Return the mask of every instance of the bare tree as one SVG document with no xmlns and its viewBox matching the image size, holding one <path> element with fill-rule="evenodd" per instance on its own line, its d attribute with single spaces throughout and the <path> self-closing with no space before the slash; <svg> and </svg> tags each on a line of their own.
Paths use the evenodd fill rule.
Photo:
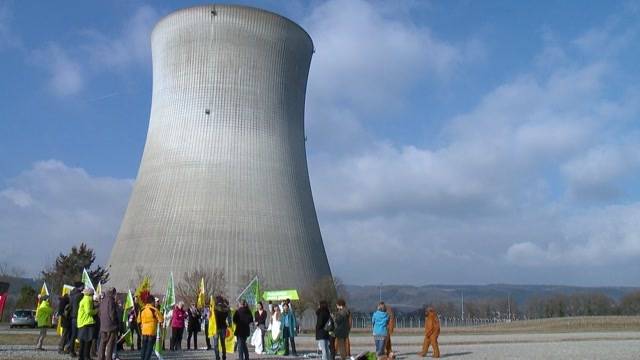
<svg viewBox="0 0 640 360">
<path fill-rule="evenodd" d="M 205 293 L 205 301 L 209 300 L 210 296 L 226 296 L 226 290 L 227 284 L 224 270 L 219 268 L 214 270 L 212 270 L 202 267 L 190 272 L 185 272 L 181 280 L 176 287 L 176 294 L 178 298 L 188 304 L 196 302 L 201 281 L 204 279 Z"/>
<path fill-rule="evenodd" d="M 145 278 L 147 278 L 151 279 L 151 275 L 147 272 L 143 266 L 137 265 L 134 269 L 135 273 L 135 277 L 129 281 L 129 288 L 131 288 L 135 289 L 142 283 Z"/>
</svg>

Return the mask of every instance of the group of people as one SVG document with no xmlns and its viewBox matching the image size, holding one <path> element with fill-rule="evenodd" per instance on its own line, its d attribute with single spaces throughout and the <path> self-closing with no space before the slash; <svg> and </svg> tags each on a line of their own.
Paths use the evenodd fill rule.
<svg viewBox="0 0 640 360">
<path fill-rule="evenodd" d="M 159 299 L 149 295 L 142 299 L 135 299 L 132 307 L 124 314 L 122 299 L 118 297 L 115 288 L 110 288 L 106 293 L 94 294 L 94 290 L 78 281 L 70 293 L 61 297 L 56 311 L 62 330 L 57 352 L 81 359 L 118 359 L 118 351 L 123 350 L 125 335 L 130 334 L 130 349 L 134 349 L 134 334 L 136 338 L 135 344 L 143 360 L 151 359 L 156 341 L 158 329 L 163 328 L 170 336 L 169 351 L 182 351 L 183 331 L 187 330 L 187 350 L 198 349 L 198 333 L 204 328 L 207 350 L 214 350 L 216 360 L 226 360 L 228 330 L 233 326 L 237 342 L 235 346 L 240 360 L 249 360 L 248 340 L 253 345 L 257 354 L 286 355 L 297 356 L 295 339 L 299 331 L 297 319 L 289 299 L 277 304 L 269 302 L 267 307 L 259 301 L 253 314 L 246 301 L 241 300 L 236 311 L 232 311 L 226 298 L 217 295 L 215 303 L 200 309 L 194 303 L 186 310 L 184 302 L 178 302 L 169 313 L 163 314 L 159 309 Z M 352 324 L 351 313 L 343 299 L 337 299 L 335 310 L 331 310 L 327 301 L 319 301 L 316 313 L 315 337 L 323 360 L 346 359 L 351 357 L 350 335 Z M 394 358 L 391 341 L 395 325 L 393 310 L 381 301 L 372 316 L 372 330 L 377 357 L 382 358 Z M 433 357 L 439 357 L 438 337 L 440 332 L 439 320 L 433 308 L 429 307 L 425 313 L 425 337 L 420 355 L 425 357 L 429 349 L 433 347 Z M 41 296 L 35 318 L 41 331 L 35 348 L 41 349 L 54 311 L 47 296 Z M 164 337 L 161 346 L 165 348 Z"/>
</svg>

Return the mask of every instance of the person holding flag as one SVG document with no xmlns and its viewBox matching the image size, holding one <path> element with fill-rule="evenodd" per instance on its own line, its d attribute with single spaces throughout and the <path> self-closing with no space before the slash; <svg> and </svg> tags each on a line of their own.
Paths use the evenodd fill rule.
<svg viewBox="0 0 640 360">
<path fill-rule="evenodd" d="M 213 344 L 215 355 L 216 360 L 220 360 L 220 351 L 222 351 L 222 360 L 226 360 L 226 336 L 228 325 L 227 318 L 229 317 L 230 311 L 228 306 L 222 296 L 218 296 L 216 299 L 216 304 L 213 311 L 215 322 L 214 344 Z M 220 343 L 220 350 L 218 345 Z"/>
<path fill-rule="evenodd" d="M 142 340 L 141 360 L 149 360 L 153 352 L 157 337 L 157 330 L 164 321 L 163 316 L 154 306 L 154 296 L 148 296 L 145 300 L 145 304 L 141 311 L 138 313 L 137 323 L 140 324 Z"/>
<path fill-rule="evenodd" d="M 57 332 L 60 336 L 60 339 L 58 347 L 58 354 L 64 354 L 64 350 L 66 345 L 68 341 L 69 336 L 71 335 L 70 330 L 71 321 L 70 317 L 71 309 L 70 305 L 69 292 L 67 286 L 69 285 L 64 285 L 62 295 L 58 303 L 57 311 L 58 321 L 57 328 Z"/>
<path fill-rule="evenodd" d="M 74 283 L 74 289 L 71 291 L 69 296 L 70 300 L 71 314 L 70 312 L 71 319 L 71 323 L 70 328 L 71 332 L 68 340 L 67 347 L 72 357 L 77 357 L 75 349 L 75 344 L 78 337 L 78 327 L 77 323 L 79 304 L 83 297 L 84 286 L 83 282 L 78 282 Z"/>
</svg>

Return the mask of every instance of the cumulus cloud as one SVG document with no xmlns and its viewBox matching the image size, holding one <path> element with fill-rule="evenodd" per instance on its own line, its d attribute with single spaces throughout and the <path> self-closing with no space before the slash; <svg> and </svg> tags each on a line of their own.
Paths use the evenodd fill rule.
<svg viewBox="0 0 640 360">
<path fill-rule="evenodd" d="M 64 97 L 76 94 L 83 90 L 85 83 L 84 71 L 80 63 L 72 59 L 66 51 L 59 45 L 55 43 L 50 43 L 49 45 L 32 53 L 32 59 L 37 65 L 46 70 L 49 76 L 48 85 L 49 90 L 55 95 Z"/>
<path fill-rule="evenodd" d="M 395 113 L 404 106 L 409 93 L 427 79 L 446 79 L 461 64 L 475 60 L 483 55 L 483 45 L 477 38 L 461 44 L 452 44 L 437 38 L 428 27 L 412 23 L 402 4 L 379 2 L 332 0 L 316 6 L 302 22 L 313 39 L 316 52 L 313 59 L 310 74 L 308 96 L 308 127 L 322 149 L 344 152 L 370 143 L 372 139 L 367 128 L 362 123 L 364 119 L 372 120 L 389 119 L 389 115 Z"/>
<path fill-rule="evenodd" d="M 631 145 L 640 139 L 633 131 L 638 107 L 634 89 L 620 88 L 612 81 L 620 75 L 615 59 L 616 46 L 609 48 L 606 55 L 591 50 L 585 41 L 562 42 L 549 38 L 539 54 L 531 58 L 532 68 L 510 79 L 484 95 L 474 107 L 444 122 L 437 145 L 395 143 L 381 136 L 373 136 L 370 109 L 379 105 L 385 95 L 391 99 L 418 85 L 400 71 L 397 76 L 380 82 L 364 65 L 361 69 L 347 49 L 345 74 L 335 81 L 329 73 L 341 73 L 340 63 L 314 58 L 314 66 L 327 68 L 325 82 L 310 90 L 319 92 L 310 99 L 318 103 L 327 101 L 322 120 L 332 117 L 326 109 L 343 108 L 348 110 L 348 126 L 367 135 L 367 146 L 334 153 L 317 146 L 311 160 L 312 181 L 325 241 L 336 272 L 349 280 L 367 282 L 372 263 L 389 265 L 383 277 L 411 282 L 465 281 L 488 282 L 514 281 L 557 282 L 557 277 L 546 269 L 562 269 L 583 284 L 601 284 L 611 281 L 606 271 L 587 278 L 577 270 L 592 265 L 608 268 L 637 260 L 640 229 L 636 226 L 638 205 L 632 198 L 622 205 L 615 202 L 638 174 L 637 147 L 621 145 L 622 139 Z M 461 47 L 443 43 L 435 51 L 444 51 L 447 67 L 419 64 L 405 59 L 397 61 L 406 68 L 422 71 L 417 76 L 437 82 L 437 74 L 462 65 L 456 60 Z M 336 122 L 322 135 L 341 139 L 345 134 Z M 362 49 L 354 42 L 352 47 L 367 54 L 373 63 L 385 56 L 367 48 Z M 403 19 L 394 19 L 393 35 L 398 28 L 421 32 Z M 598 33 L 620 40 L 619 30 L 604 29 Z M 420 280 L 422 269 L 429 269 L 435 280 Z M 380 25 L 372 32 L 385 30 L 383 15 L 377 14 Z M 319 14 L 329 18 L 333 13 L 328 5 Z M 341 29 L 338 20 L 318 19 Z M 596 208 L 584 207 L 585 198 L 591 203 L 597 198 Z M 616 281 L 634 281 L 630 276 L 620 275 Z M 417 56 L 409 45 L 406 56 Z M 380 83 L 390 91 L 378 93 Z M 369 97 L 374 104 L 366 106 L 364 101 Z M 623 30 L 626 41 L 633 39 Z M 423 36 L 436 37 L 428 31 Z"/>
<path fill-rule="evenodd" d="M 46 266 L 50 265 L 58 254 L 69 250 L 74 245 L 84 242 L 97 251 L 97 262 L 103 263 L 107 260 L 127 203 L 133 180 L 93 176 L 80 168 L 73 168 L 57 160 L 37 161 L 31 168 L 8 180 L 5 188 L 0 188 L 0 241 L 3 245 L 0 261 L 18 265 L 31 275 L 35 275 Z"/>
<path fill-rule="evenodd" d="M 121 70 L 133 65 L 139 65 L 150 67 L 151 60 L 150 35 L 152 30 L 160 15 L 153 7 L 147 5 L 143 5 L 136 10 L 131 18 L 127 19 L 119 32 L 115 34 L 105 34 L 96 30 L 87 30 L 85 34 L 87 38 L 87 43 L 83 46 L 88 53 L 93 63 L 99 68 L 104 67 L 111 69 Z"/>
</svg>

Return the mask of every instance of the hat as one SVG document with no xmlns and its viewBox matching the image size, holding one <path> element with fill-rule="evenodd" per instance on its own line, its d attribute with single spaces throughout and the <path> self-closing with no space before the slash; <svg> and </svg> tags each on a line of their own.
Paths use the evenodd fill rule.
<svg viewBox="0 0 640 360">
<path fill-rule="evenodd" d="M 92 295 L 94 294 L 94 290 L 90 288 L 86 288 L 83 290 L 83 294 L 88 295 Z"/>
</svg>

